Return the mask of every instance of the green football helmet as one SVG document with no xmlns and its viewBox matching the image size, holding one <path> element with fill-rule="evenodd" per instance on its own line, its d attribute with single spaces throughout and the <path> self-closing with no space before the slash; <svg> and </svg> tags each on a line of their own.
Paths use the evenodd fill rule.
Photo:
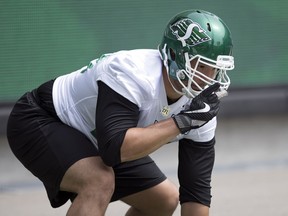
<svg viewBox="0 0 288 216">
<path fill-rule="evenodd" d="M 220 90 L 226 91 L 231 83 L 226 71 L 234 69 L 234 59 L 232 56 L 232 49 L 233 45 L 230 31 L 224 22 L 218 17 L 212 13 L 201 10 L 189 10 L 180 13 L 173 17 L 167 24 L 162 41 L 158 47 L 162 59 L 167 71 L 170 82 L 175 91 L 188 97 L 192 98 L 199 94 L 202 90 L 216 82 L 220 82 Z M 209 77 L 200 72 L 197 68 L 200 63 L 215 68 L 215 73 L 213 78 Z M 172 84 L 171 79 L 178 81 L 183 88 L 179 90 Z M 206 85 L 201 87 L 196 80 L 200 81 Z M 191 62 L 193 60 L 197 62 L 192 69 Z"/>
</svg>

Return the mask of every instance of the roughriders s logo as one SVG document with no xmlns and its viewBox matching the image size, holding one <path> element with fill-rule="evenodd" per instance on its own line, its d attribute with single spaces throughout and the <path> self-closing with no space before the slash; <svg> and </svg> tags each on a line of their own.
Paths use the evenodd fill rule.
<svg viewBox="0 0 288 216">
<path fill-rule="evenodd" d="M 177 38 L 178 40 L 182 42 L 183 45 L 194 46 L 201 43 L 211 40 L 211 39 L 206 33 L 201 26 L 197 23 L 188 18 L 187 18 L 179 21 L 170 26 L 170 28 L 172 32 Z"/>
</svg>

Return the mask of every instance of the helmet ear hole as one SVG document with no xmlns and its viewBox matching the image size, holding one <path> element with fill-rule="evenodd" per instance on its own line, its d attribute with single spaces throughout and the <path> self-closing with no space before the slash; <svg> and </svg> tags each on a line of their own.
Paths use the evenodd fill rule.
<svg viewBox="0 0 288 216">
<path fill-rule="evenodd" d="M 207 23 L 207 28 L 209 32 L 211 32 L 211 28 L 210 23 Z"/>
<path fill-rule="evenodd" d="M 171 48 L 169 49 L 171 60 L 175 61 L 176 58 L 175 53 Z"/>
</svg>

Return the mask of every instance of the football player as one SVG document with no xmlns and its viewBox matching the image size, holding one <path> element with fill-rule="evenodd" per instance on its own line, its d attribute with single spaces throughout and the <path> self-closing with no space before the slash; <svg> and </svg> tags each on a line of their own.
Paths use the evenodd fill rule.
<svg viewBox="0 0 288 216">
<path fill-rule="evenodd" d="M 214 14 L 201 10 L 187 10 L 176 15 L 169 21 L 165 29 L 163 38 L 157 50 L 143 49 L 116 52 L 104 55 L 90 62 L 87 66 L 68 74 L 60 76 L 43 84 L 30 92 L 25 93 L 16 103 L 9 118 L 7 129 L 7 137 L 12 150 L 25 167 L 43 182 L 52 207 L 59 207 L 70 199 L 72 203 L 66 215 L 104 215 L 109 202 L 121 200 L 131 206 L 126 215 L 151 215 L 160 216 L 172 215 L 180 200 L 182 215 L 208 216 L 211 199 L 210 184 L 214 160 L 214 153 L 216 118 L 219 108 L 219 98 L 225 94 L 231 82 L 226 72 L 234 68 L 232 53 L 232 41 L 230 31 L 223 21 Z M 169 142 L 179 146 L 179 156 L 178 174 L 180 190 L 168 180 L 149 155 Z"/>
</svg>

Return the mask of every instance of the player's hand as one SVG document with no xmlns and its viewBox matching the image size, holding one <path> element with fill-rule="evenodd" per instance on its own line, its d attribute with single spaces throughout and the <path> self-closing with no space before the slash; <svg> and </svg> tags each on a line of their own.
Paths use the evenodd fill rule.
<svg viewBox="0 0 288 216">
<path fill-rule="evenodd" d="M 173 117 L 174 120 L 181 133 L 183 134 L 193 129 L 201 127 L 217 115 L 219 110 L 219 103 L 220 103 L 219 99 L 215 93 L 217 92 L 220 86 L 220 84 L 219 83 L 215 83 L 204 90 L 198 95 L 194 98 L 193 98 L 191 103 L 188 109 L 183 110 L 178 114 Z"/>
</svg>

